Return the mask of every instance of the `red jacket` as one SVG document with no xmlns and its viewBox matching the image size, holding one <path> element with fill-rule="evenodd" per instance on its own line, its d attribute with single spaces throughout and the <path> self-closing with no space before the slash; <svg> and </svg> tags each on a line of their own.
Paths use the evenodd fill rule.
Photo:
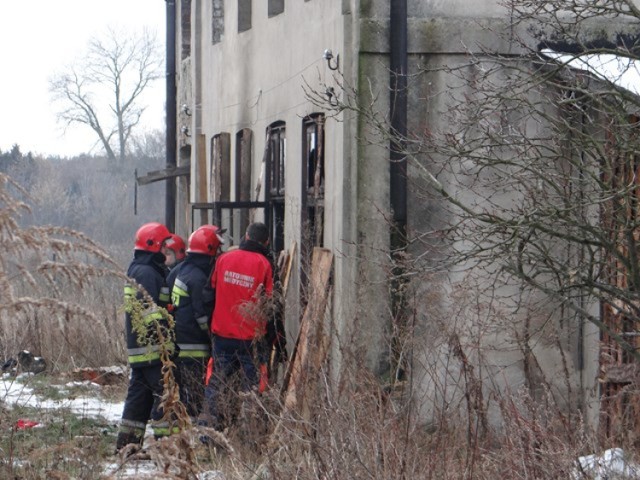
<svg viewBox="0 0 640 480">
<path fill-rule="evenodd" d="M 244 340 L 249 340 L 265 335 L 266 312 L 256 305 L 256 300 L 262 295 L 271 296 L 273 288 L 273 274 L 270 262 L 263 254 L 253 251 L 246 250 L 242 248 L 225 253 L 217 259 L 215 269 L 211 279 L 211 285 L 215 292 L 215 307 L 212 315 L 211 330 L 213 334 L 223 337 Z"/>
</svg>

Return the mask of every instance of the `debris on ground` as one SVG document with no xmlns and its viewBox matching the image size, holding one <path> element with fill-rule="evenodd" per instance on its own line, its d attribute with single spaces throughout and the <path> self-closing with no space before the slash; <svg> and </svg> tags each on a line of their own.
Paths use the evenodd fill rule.
<svg viewBox="0 0 640 480">
<path fill-rule="evenodd" d="M 74 381 L 88 381 L 100 385 L 116 385 L 123 382 L 127 378 L 128 374 L 126 367 L 112 366 L 110 367 L 101 367 L 93 368 L 89 367 L 85 368 L 76 368 L 68 374 Z"/>
<path fill-rule="evenodd" d="M 26 419 L 18 419 L 15 424 L 14 427 L 15 430 L 23 430 L 32 428 L 39 425 L 39 422 L 34 421 Z"/>
<path fill-rule="evenodd" d="M 8 358 L 3 364 L 1 369 L 3 373 L 7 372 L 15 375 L 21 373 L 31 373 L 36 374 L 44 372 L 46 369 L 47 364 L 44 358 L 36 356 L 27 350 L 23 350 L 17 354 L 17 358 Z"/>
</svg>

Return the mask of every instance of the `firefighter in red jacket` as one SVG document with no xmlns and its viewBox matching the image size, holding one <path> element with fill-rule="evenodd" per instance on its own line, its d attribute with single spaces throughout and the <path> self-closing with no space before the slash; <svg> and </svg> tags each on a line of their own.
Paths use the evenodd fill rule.
<svg viewBox="0 0 640 480">
<path fill-rule="evenodd" d="M 163 390 L 159 342 L 155 335 L 153 326 L 156 321 L 161 321 L 161 315 L 157 307 L 167 307 L 169 300 L 169 292 L 165 282 L 165 244 L 171 235 L 165 225 L 155 222 L 142 225 L 138 230 L 135 239 L 134 256 L 126 275 L 133 280 L 124 287 L 125 299 L 142 301 L 144 297 L 136 285 L 140 285 L 152 300 L 153 304 L 143 304 L 142 317 L 144 324 L 151 327 L 147 333 L 147 342 L 140 343 L 139 331 L 132 323 L 133 319 L 131 314 L 127 311 L 125 324 L 128 356 L 131 373 L 129 385 L 115 447 L 118 451 L 128 444 L 142 445 L 147 422 L 151 419 L 155 421 L 162 419 L 162 411 L 158 408 Z M 154 429 L 154 435 L 163 436 L 166 432 Z"/>
<path fill-rule="evenodd" d="M 236 372 L 240 373 L 242 391 L 248 391 L 259 386 L 261 378 L 266 376 L 266 349 L 261 348 L 265 330 L 268 313 L 265 305 L 272 293 L 273 287 L 273 269 L 268 248 L 269 230 L 264 223 L 251 223 L 247 229 L 245 237 L 238 249 L 226 252 L 217 259 L 210 285 L 215 292 L 215 303 L 211 325 L 212 341 L 213 373 L 206 387 L 205 423 L 211 428 L 222 429 L 222 415 L 220 403 L 224 387 L 228 384 L 227 380 Z"/>
</svg>

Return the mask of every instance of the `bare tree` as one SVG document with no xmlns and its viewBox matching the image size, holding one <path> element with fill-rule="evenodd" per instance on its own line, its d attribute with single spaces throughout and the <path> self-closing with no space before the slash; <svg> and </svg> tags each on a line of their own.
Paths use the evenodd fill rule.
<svg viewBox="0 0 640 480">
<path fill-rule="evenodd" d="M 145 108 L 141 101 L 141 96 L 153 81 L 161 77 L 163 60 L 155 36 L 145 30 L 138 34 L 127 34 L 110 28 L 104 37 L 96 37 L 90 40 L 86 56 L 82 62 L 70 66 L 63 72 L 58 73 L 50 81 L 50 90 L 54 99 L 59 106 L 58 118 L 66 127 L 76 124 L 86 125 L 94 131 L 98 138 L 97 143 L 103 147 L 109 159 L 122 166 L 128 151 L 128 145 L 133 131 L 139 123 Z"/>
</svg>

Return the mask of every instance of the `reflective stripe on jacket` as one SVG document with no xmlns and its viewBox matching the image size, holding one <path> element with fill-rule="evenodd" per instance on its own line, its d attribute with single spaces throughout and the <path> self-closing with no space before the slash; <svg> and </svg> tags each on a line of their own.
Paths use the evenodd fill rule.
<svg viewBox="0 0 640 480">
<path fill-rule="evenodd" d="M 178 360 L 195 359 L 205 359 L 209 357 L 211 348 L 209 338 L 209 320 L 212 308 L 212 301 L 204 294 L 203 290 L 208 284 L 209 275 L 212 267 L 210 256 L 194 253 L 187 253 L 185 260 L 180 264 L 176 272 L 172 271 L 173 282 L 172 289 L 172 295 L 173 313 L 176 326 L 176 341 L 180 349 Z"/>
<path fill-rule="evenodd" d="M 165 270 L 157 255 L 151 252 L 135 251 L 134 258 L 127 271 L 127 275 L 134 282 L 126 284 L 124 288 L 125 302 L 134 298 L 143 301 L 144 296 L 138 289 L 137 285 L 141 286 L 152 299 L 154 304 L 143 304 L 142 316 L 144 325 L 149 327 L 146 337 L 149 341 L 148 345 L 138 343 L 138 334 L 132 328 L 132 317 L 130 313 L 126 312 L 125 323 L 128 357 L 131 367 L 139 367 L 160 363 L 159 346 L 155 326 L 157 321 L 163 319 L 158 307 L 166 307 L 169 297 L 168 289 L 165 284 Z"/>
</svg>

